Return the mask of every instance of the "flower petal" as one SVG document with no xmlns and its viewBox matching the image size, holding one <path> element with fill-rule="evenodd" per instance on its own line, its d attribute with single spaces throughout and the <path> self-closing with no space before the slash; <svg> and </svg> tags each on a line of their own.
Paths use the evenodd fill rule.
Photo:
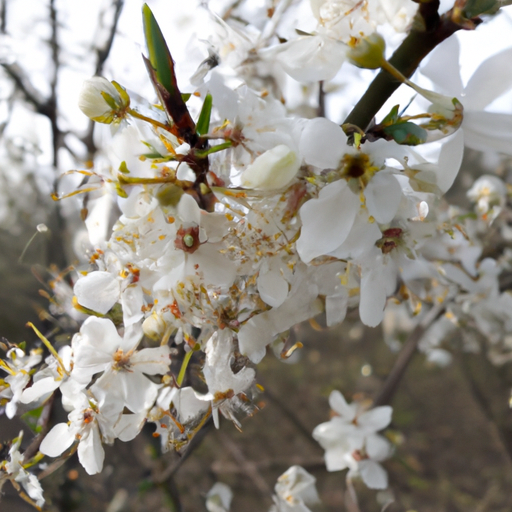
<svg viewBox="0 0 512 512">
<path fill-rule="evenodd" d="M 74 286 L 74 292 L 77 298 L 79 304 L 98 313 L 105 314 L 112 308 L 119 298 L 120 292 L 120 287 L 119 280 L 109 272 L 99 271 L 94 271 L 79 279 Z"/>
<path fill-rule="evenodd" d="M 303 224 L 300 237 L 297 242 L 297 250 L 302 260 L 307 264 L 316 257 L 329 254 L 338 248 L 345 240 L 349 234 L 359 207 L 359 199 L 348 187 L 346 181 L 340 180 L 326 186 L 320 193 L 318 198 L 307 201 L 300 209 L 300 216 Z"/>
<path fill-rule="evenodd" d="M 66 423 L 59 423 L 52 428 L 44 438 L 40 446 L 40 451 L 46 455 L 52 457 L 56 457 L 60 455 L 68 448 L 72 445 L 75 439 L 75 435 L 74 434 Z"/>
</svg>

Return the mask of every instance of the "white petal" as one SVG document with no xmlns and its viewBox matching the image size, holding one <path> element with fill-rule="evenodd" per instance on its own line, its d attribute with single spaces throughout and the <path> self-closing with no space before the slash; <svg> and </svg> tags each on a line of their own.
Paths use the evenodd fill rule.
<svg viewBox="0 0 512 512">
<path fill-rule="evenodd" d="M 274 334 L 267 320 L 268 316 L 267 311 L 250 319 L 240 328 L 238 335 L 239 346 L 241 354 L 246 355 L 253 363 L 258 364 L 263 358 L 266 351 L 266 346 L 272 342 Z"/>
<path fill-rule="evenodd" d="M 499 113 L 478 111 L 478 112 L 469 111 L 464 114 L 463 128 L 464 130 L 464 142 L 469 147 L 481 151 L 490 151 L 495 150 L 508 155 L 512 155 L 512 115 Z"/>
<path fill-rule="evenodd" d="M 333 122 L 325 118 L 317 118 L 308 120 L 301 134 L 300 145 L 302 154 L 306 163 L 313 165 L 322 169 L 331 168 L 337 168 L 343 154 L 348 151 L 347 142 L 347 138 L 340 126 Z"/>
<path fill-rule="evenodd" d="M 329 404 L 332 410 L 341 416 L 345 421 L 351 422 L 355 418 L 356 414 L 356 408 L 348 404 L 340 391 L 333 390 L 329 397 Z"/>
<path fill-rule="evenodd" d="M 243 187 L 251 189 L 262 190 L 276 190 L 288 185 L 297 173 L 300 167 L 300 161 L 295 152 L 285 145 L 281 144 L 265 152 L 257 157 L 252 164 L 248 166 L 241 176 L 241 183 Z"/>
<path fill-rule="evenodd" d="M 54 426 L 44 438 L 40 446 L 40 451 L 46 455 L 52 457 L 56 457 L 60 455 L 68 448 L 72 445 L 75 439 L 75 435 L 74 434 L 66 423 L 61 423 Z"/>
<path fill-rule="evenodd" d="M 386 489 L 388 485 L 388 477 L 387 473 L 382 466 L 378 463 L 374 461 L 370 460 L 364 460 L 359 463 L 359 471 L 364 482 L 369 488 L 374 489 Z"/>
<path fill-rule="evenodd" d="M 366 187 L 364 194 L 366 199 L 366 205 L 370 214 L 380 223 L 385 224 L 391 222 L 397 212 L 402 194 L 402 190 L 400 185 L 392 173 L 385 172 L 377 172 Z"/>
<path fill-rule="evenodd" d="M 112 197 L 109 193 L 105 193 L 97 199 L 92 199 L 89 203 L 87 216 L 85 223 L 89 237 L 90 242 L 93 247 L 98 247 L 107 241 L 109 236 L 108 232 L 110 215 L 114 204 Z"/>
<path fill-rule="evenodd" d="M 337 249 L 346 239 L 352 227 L 356 214 L 359 209 L 359 199 L 348 187 L 346 181 L 340 180 L 325 187 L 320 193 L 318 199 L 312 199 L 306 202 L 300 209 L 300 216 L 303 224 L 300 237 L 297 242 L 297 250 L 302 260 L 307 264 L 316 257 L 328 254 Z"/>
<path fill-rule="evenodd" d="M 127 326 L 137 322 L 143 318 L 143 314 L 141 309 L 144 304 L 142 287 L 137 285 L 130 285 L 121 293 L 121 301 L 123 312 L 124 325 Z"/>
<path fill-rule="evenodd" d="M 377 263 L 376 268 L 368 268 L 363 270 L 361 279 L 360 296 L 359 312 L 361 320 L 364 324 L 370 327 L 375 327 L 380 324 L 384 316 L 384 310 L 386 303 L 387 295 L 384 281 L 386 269 L 385 266 Z"/>
<path fill-rule="evenodd" d="M 344 446 L 338 446 L 331 448 L 326 451 L 324 457 L 326 465 L 326 468 L 329 472 L 342 470 L 348 468 L 346 457 L 348 454 Z"/>
<path fill-rule="evenodd" d="M 454 135 L 443 144 L 440 154 L 438 162 L 439 171 L 437 173 L 437 184 L 440 190 L 444 193 L 451 187 L 459 171 L 462 161 L 464 150 L 464 136 L 465 134 L 460 128 Z"/>
<path fill-rule="evenodd" d="M 228 287 L 232 285 L 236 276 L 236 268 L 235 263 L 224 254 L 219 251 L 224 247 L 219 244 L 204 243 L 194 254 L 188 256 L 186 260 L 184 275 L 189 276 L 194 276 L 202 271 L 205 283 L 220 286 L 224 286 Z"/>
<path fill-rule="evenodd" d="M 325 308 L 326 306 L 326 322 L 328 327 L 330 327 L 341 323 L 345 319 L 347 311 L 348 303 L 348 293 L 346 289 L 342 288 L 339 292 L 334 295 L 326 297 Z"/>
<path fill-rule="evenodd" d="M 372 459 L 376 461 L 381 461 L 385 459 L 390 455 L 391 447 L 390 443 L 383 436 L 379 435 L 372 435 L 367 437 L 366 444 L 366 449 L 368 456 Z"/>
<path fill-rule="evenodd" d="M 196 201 L 188 194 L 183 194 L 178 205 L 178 214 L 182 221 L 186 223 L 193 223 L 199 226 L 200 222 L 200 209 Z"/>
<path fill-rule="evenodd" d="M 116 424 L 114 428 L 115 436 L 124 442 L 130 441 L 138 435 L 142 428 L 144 424 L 146 417 L 145 410 L 143 413 L 135 414 L 122 414 L 119 420 Z"/>
<path fill-rule="evenodd" d="M 43 395 L 48 394 L 58 388 L 62 381 L 59 381 L 52 377 L 47 377 L 34 382 L 32 386 L 24 390 L 20 398 L 20 402 L 26 404 L 30 403 L 42 397 Z"/>
<path fill-rule="evenodd" d="M 420 68 L 421 73 L 428 77 L 439 88 L 441 93 L 457 97 L 462 93 L 463 89 L 462 81 L 460 75 L 459 55 L 460 51 L 460 45 L 457 37 L 453 36 L 448 39 L 438 46 L 431 54 L 427 64 Z"/>
<path fill-rule="evenodd" d="M 82 335 L 80 345 L 87 344 L 96 349 L 104 353 L 112 353 L 116 351 L 122 343 L 122 339 L 119 335 L 115 326 L 111 320 L 94 317 L 90 317 L 81 325 L 80 334 Z"/>
<path fill-rule="evenodd" d="M 142 374 L 137 372 L 121 372 L 118 377 L 118 381 L 124 397 L 126 407 L 135 413 L 149 409 L 153 404 L 156 399 L 158 391 L 158 385 L 154 383 Z"/>
<path fill-rule="evenodd" d="M 185 423 L 196 417 L 200 414 L 204 414 L 208 408 L 208 404 L 198 398 L 198 396 L 194 389 L 190 387 L 186 387 L 180 389 L 172 401 L 178 412 L 178 419 L 183 423 Z"/>
<path fill-rule="evenodd" d="M 320 80 L 331 80 L 337 73 L 345 59 L 345 50 L 342 44 L 330 38 L 318 35 L 313 36 L 304 36 L 264 51 L 260 51 L 260 55 L 265 58 L 272 60 L 277 60 L 288 74 L 297 81 L 306 82 L 316 82 Z"/>
<path fill-rule="evenodd" d="M 170 360 L 170 349 L 167 345 L 154 348 L 145 348 L 135 353 L 130 359 L 131 368 L 139 372 L 150 375 L 165 374 L 169 370 Z"/>
<path fill-rule="evenodd" d="M 482 110 L 496 99 L 512 88 L 512 67 L 509 62 L 512 62 L 512 48 L 508 48 L 490 57 L 482 63 L 474 73 L 468 83 L 465 90 L 466 94 L 463 103 L 467 102 L 468 108 L 473 111 L 478 110 Z"/>
<path fill-rule="evenodd" d="M 260 273 L 257 280 L 258 291 L 262 300 L 271 306 L 276 307 L 282 304 L 288 295 L 289 287 L 287 282 L 278 270 L 274 269 L 264 273 Z"/>
<path fill-rule="evenodd" d="M 392 407 L 388 406 L 381 406 L 370 410 L 362 414 L 358 419 L 358 424 L 363 427 L 368 431 L 376 432 L 388 426 L 391 421 L 392 413 Z"/>
<path fill-rule="evenodd" d="M 81 464 L 89 475 L 93 475 L 102 471 L 104 458 L 104 450 L 102 446 L 99 430 L 97 426 L 93 424 L 88 430 L 81 439 L 78 448 L 78 457 Z"/>
<path fill-rule="evenodd" d="M 367 211 L 361 209 L 356 216 L 351 230 L 344 242 L 340 246 L 330 253 L 330 255 L 340 259 L 353 259 L 358 258 L 367 253 L 382 236 L 382 234 L 376 221 L 371 223 Z"/>
<path fill-rule="evenodd" d="M 217 481 L 208 493 L 206 497 L 206 507 L 209 512 L 225 512 L 229 511 L 231 503 L 233 497 L 233 493 L 228 485 Z"/>
<path fill-rule="evenodd" d="M 88 274 L 77 281 L 74 287 L 74 292 L 80 305 L 104 315 L 112 308 L 119 298 L 120 292 L 120 287 L 119 280 L 109 272 L 95 271 Z"/>
</svg>

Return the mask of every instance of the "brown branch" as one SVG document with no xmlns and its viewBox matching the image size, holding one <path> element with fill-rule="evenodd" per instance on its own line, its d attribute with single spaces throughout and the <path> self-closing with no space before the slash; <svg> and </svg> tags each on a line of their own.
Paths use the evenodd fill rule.
<svg viewBox="0 0 512 512">
<path fill-rule="evenodd" d="M 48 116 L 50 120 L 52 133 L 53 155 L 53 164 L 56 169 L 58 166 L 58 152 L 61 146 L 63 137 L 58 125 L 58 106 L 57 91 L 60 67 L 60 49 L 58 41 L 58 24 L 57 11 L 55 7 L 55 0 L 50 0 L 49 9 L 51 32 L 50 40 L 49 42 L 53 66 L 53 70 L 50 82 L 50 96 L 47 102 L 49 110 Z"/>
<path fill-rule="evenodd" d="M 122 10 L 124 6 L 124 0 L 115 0 L 111 3 L 114 9 L 114 14 L 112 23 L 110 27 L 109 34 L 105 45 L 101 48 L 96 48 L 96 53 L 97 57 L 96 66 L 94 74 L 97 75 L 102 75 L 104 65 L 110 54 L 114 40 L 117 29 L 118 24 Z"/>
<path fill-rule="evenodd" d="M 441 16 L 438 16 L 439 0 L 433 0 L 429 2 L 421 2 L 411 30 L 408 35 L 388 61 L 407 78 L 411 77 L 422 61 L 434 48 L 450 36 L 459 30 L 473 28 L 482 21 L 478 18 L 471 20 L 471 26 L 462 20 L 458 23 L 454 21 L 455 13 L 453 8 Z M 381 70 L 370 85 L 365 93 L 343 123 L 354 125 L 364 130 L 368 127 L 374 117 L 387 100 L 402 83 L 386 71 Z"/>
<path fill-rule="evenodd" d="M 460 367 L 468 385 L 472 397 L 474 401 L 479 407 L 486 419 L 489 425 L 491 431 L 497 441 L 503 448 L 502 453 L 509 469 L 512 470 L 512 440 L 510 431 L 503 428 L 496 419 L 490 404 L 489 400 L 475 379 L 469 363 L 470 354 L 461 354 L 460 360 Z M 486 356 L 478 355 L 481 358 Z"/>
<path fill-rule="evenodd" d="M 264 388 L 265 389 L 264 396 L 269 397 L 267 398 L 278 406 L 280 412 L 289 419 L 289 420 L 294 426 L 302 435 L 307 441 L 317 449 L 320 449 L 320 445 L 312 438 L 311 432 L 302 422 L 292 410 L 281 400 L 273 393 L 271 392 L 269 387 L 265 386 L 261 381 L 261 379 L 259 379 Z"/>
<path fill-rule="evenodd" d="M 156 484 L 161 484 L 174 476 L 188 457 L 198 448 L 205 437 L 211 430 L 213 423 L 212 417 L 210 417 L 196 435 L 191 440 L 187 446 L 186 450 L 175 463 L 170 465 L 162 471 L 152 476 L 152 482 Z"/>
<path fill-rule="evenodd" d="M 320 80 L 319 85 L 318 99 L 317 116 L 320 117 L 325 117 L 325 97 L 324 82 Z"/>
<path fill-rule="evenodd" d="M 104 46 L 96 48 L 96 63 L 94 75 L 99 76 L 102 74 L 105 64 L 110 54 L 117 30 L 118 24 L 124 5 L 124 0 L 113 0 L 112 5 L 114 9 L 114 14 L 111 26 L 110 25 L 108 37 Z M 92 119 L 89 123 L 86 134 L 80 139 L 83 142 L 87 149 L 87 159 L 92 160 L 97 150 L 94 140 L 94 132 L 96 124 Z"/>
<path fill-rule="evenodd" d="M 260 473 L 256 464 L 246 458 L 243 452 L 234 440 L 220 431 L 219 436 L 224 446 L 231 454 L 239 466 L 239 470 L 248 476 L 264 497 L 270 497 L 272 493 L 272 490 Z"/>
<path fill-rule="evenodd" d="M 7 33 L 7 0 L 1 0 L 0 7 L 0 33 L 5 34 Z"/>
<path fill-rule="evenodd" d="M 13 80 L 17 90 L 21 92 L 25 100 L 35 108 L 36 112 L 49 118 L 49 107 L 46 99 L 41 94 L 32 84 L 24 71 L 18 64 L 14 63 L 15 64 L 2 64 L 6 72 L 11 78 Z"/>
<path fill-rule="evenodd" d="M 390 404 L 406 371 L 416 352 L 418 344 L 427 328 L 441 315 L 444 310 L 444 306 L 435 306 L 426 314 L 422 321 L 420 321 L 410 334 L 408 339 L 402 348 L 385 382 L 383 387 L 374 402 L 374 407 Z"/>
</svg>

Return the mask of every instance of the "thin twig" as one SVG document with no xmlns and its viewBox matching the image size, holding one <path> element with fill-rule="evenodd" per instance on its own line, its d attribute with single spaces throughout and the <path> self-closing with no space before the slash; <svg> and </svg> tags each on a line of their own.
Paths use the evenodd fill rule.
<svg viewBox="0 0 512 512">
<path fill-rule="evenodd" d="M 213 423 L 212 417 L 210 417 L 196 435 L 191 440 L 187 446 L 186 451 L 183 452 L 178 460 L 156 475 L 153 475 L 152 480 L 155 484 L 160 484 L 164 482 L 175 475 L 187 458 L 198 448 L 205 437 L 211 430 Z"/>
<path fill-rule="evenodd" d="M 439 317 L 444 310 L 444 306 L 439 305 L 433 307 L 417 325 L 412 331 L 397 358 L 392 369 L 385 382 L 383 387 L 374 402 L 375 407 L 391 403 L 393 397 L 406 371 L 416 352 L 417 346 L 425 331 L 437 317 Z"/>
<path fill-rule="evenodd" d="M 118 24 L 122 10 L 124 6 L 124 0 L 115 0 L 111 3 L 114 9 L 114 14 L 108 37 L 106 42 L 104 46 L 100 48 L 96 48 L 97 61 L 96 62 L 95 75 L 101 75 L 104 65 L 110 54 L 114 40 L 117 29 Z"/>
<path fill-rule="evenodd" d="M 173 477 L 169 476 L 165 482 L 160 485 L 171 502 L 172 506 L 172 512 L 183 512 L 183 507 L 180 495 L 179 490 Z"/>
<path fill-rule="evenodd" d="M 320 117 L 325 117 L 325 97 L 324 82 L 320 80 L 319 84 L 318 101 L 317 116 Z"/>
<path fill-rule="evenodd" d="M 114 13 L 111 26 L 109 28 L 109 34 L 103 47 L 99 47 L 95 48 L 96 56 L 95 76 L 99 76 L 103 73 L 104 66 L 110 54 L 117 30 L 118 24 L 124 5 L 124 0 L 113 0 L 112 5 L 114 9 Z M 97 150 L 94 140 L 94 132 L 96 125 L 95 121 L 90 120 L 86 134 L 80 139 L 86 146 L 88 155 L 86 159 L 92 160 Z"/>
<path fill-rule="evenodd" d="M 361 512 L 359 506 L 356 492 L 351 479 L 347 477 L 346 479 L 347 489 L 345 493 L 345 505 L 348 512 Z"/>
<path fill-rule="evenodd" d="M 246 458 L 243 452 L 234 440 L 220 431 L 219 436 L 223 444 L 239 465 L 239 470 L 245 473 L 253 482 L 263 496 L 268 497 L 272 494 L 272 490 L 260 473 L 256 464 Z"/>
<path fill-rule="evenodd" d="M 7 33 L 7 0 L 1 0 L 0 7 L 0 33 L 5 34 Z"/>
<path fill-rule="evenodd" d="M 325 470 L 325 461 L 323 457 L 310 458 L 296 457 L 290 457 L 292 458 L 272 459 L 263 460 L 253 462 L 254 466 L 261 471 L 267 471 L 270 469 L 275 469 L 288 468 L 294 465 L 298 465 L 310 471 L 317 470 Z M 235 463 L 229 463 L 225 461 L 213 461 L 211 468 L 215 474 L 231 474 L 240 472 L 239 464 Z"/>
<path fill-rule="evenodd" d="M 265 390 L 264 395 L 272 402 L 277 405 L 280 412 L 289 419 L 289 420 L 294 426 L 311 445 L 320 450 L 319 444 L 313 439 L 310 429 L 305 426 L 292 409 L 291 409 L 281 400 L 274 393 L 270 391 L 270 388 L 262 384 Z"/>
<path fill-rule="evenodd" d="M 485 417 L 495 438 L 502 447 L 505 458 L 510 470 L 512 470 L 512 447 L 511 443 L 507 441 L 507 433 L 498 425 L 496 421 L 488 399 L 486 397 L 473 377 L 472 373 L 469 367 L 467 359 L 467 355 L 462 354 L 460 361 L 460 365 L 463 374 L 467 382 L 473 399 L 478 406 Z"/>
</svg>

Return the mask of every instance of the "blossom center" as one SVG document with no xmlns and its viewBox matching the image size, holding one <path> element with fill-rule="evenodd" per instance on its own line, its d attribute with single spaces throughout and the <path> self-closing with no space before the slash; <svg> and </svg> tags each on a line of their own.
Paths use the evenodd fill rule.
<svg viewBox="0 0 512 512">
<path fill-rule="evenodd" d="M 195 252 L 200 246 L 199 235 L 199 226 L 191 227 L 185 229 L 182 227 L 177 231 L 177 235 L 175 241 L 175 247 L 186 252 L 191 254 Z"/>
</svg>

